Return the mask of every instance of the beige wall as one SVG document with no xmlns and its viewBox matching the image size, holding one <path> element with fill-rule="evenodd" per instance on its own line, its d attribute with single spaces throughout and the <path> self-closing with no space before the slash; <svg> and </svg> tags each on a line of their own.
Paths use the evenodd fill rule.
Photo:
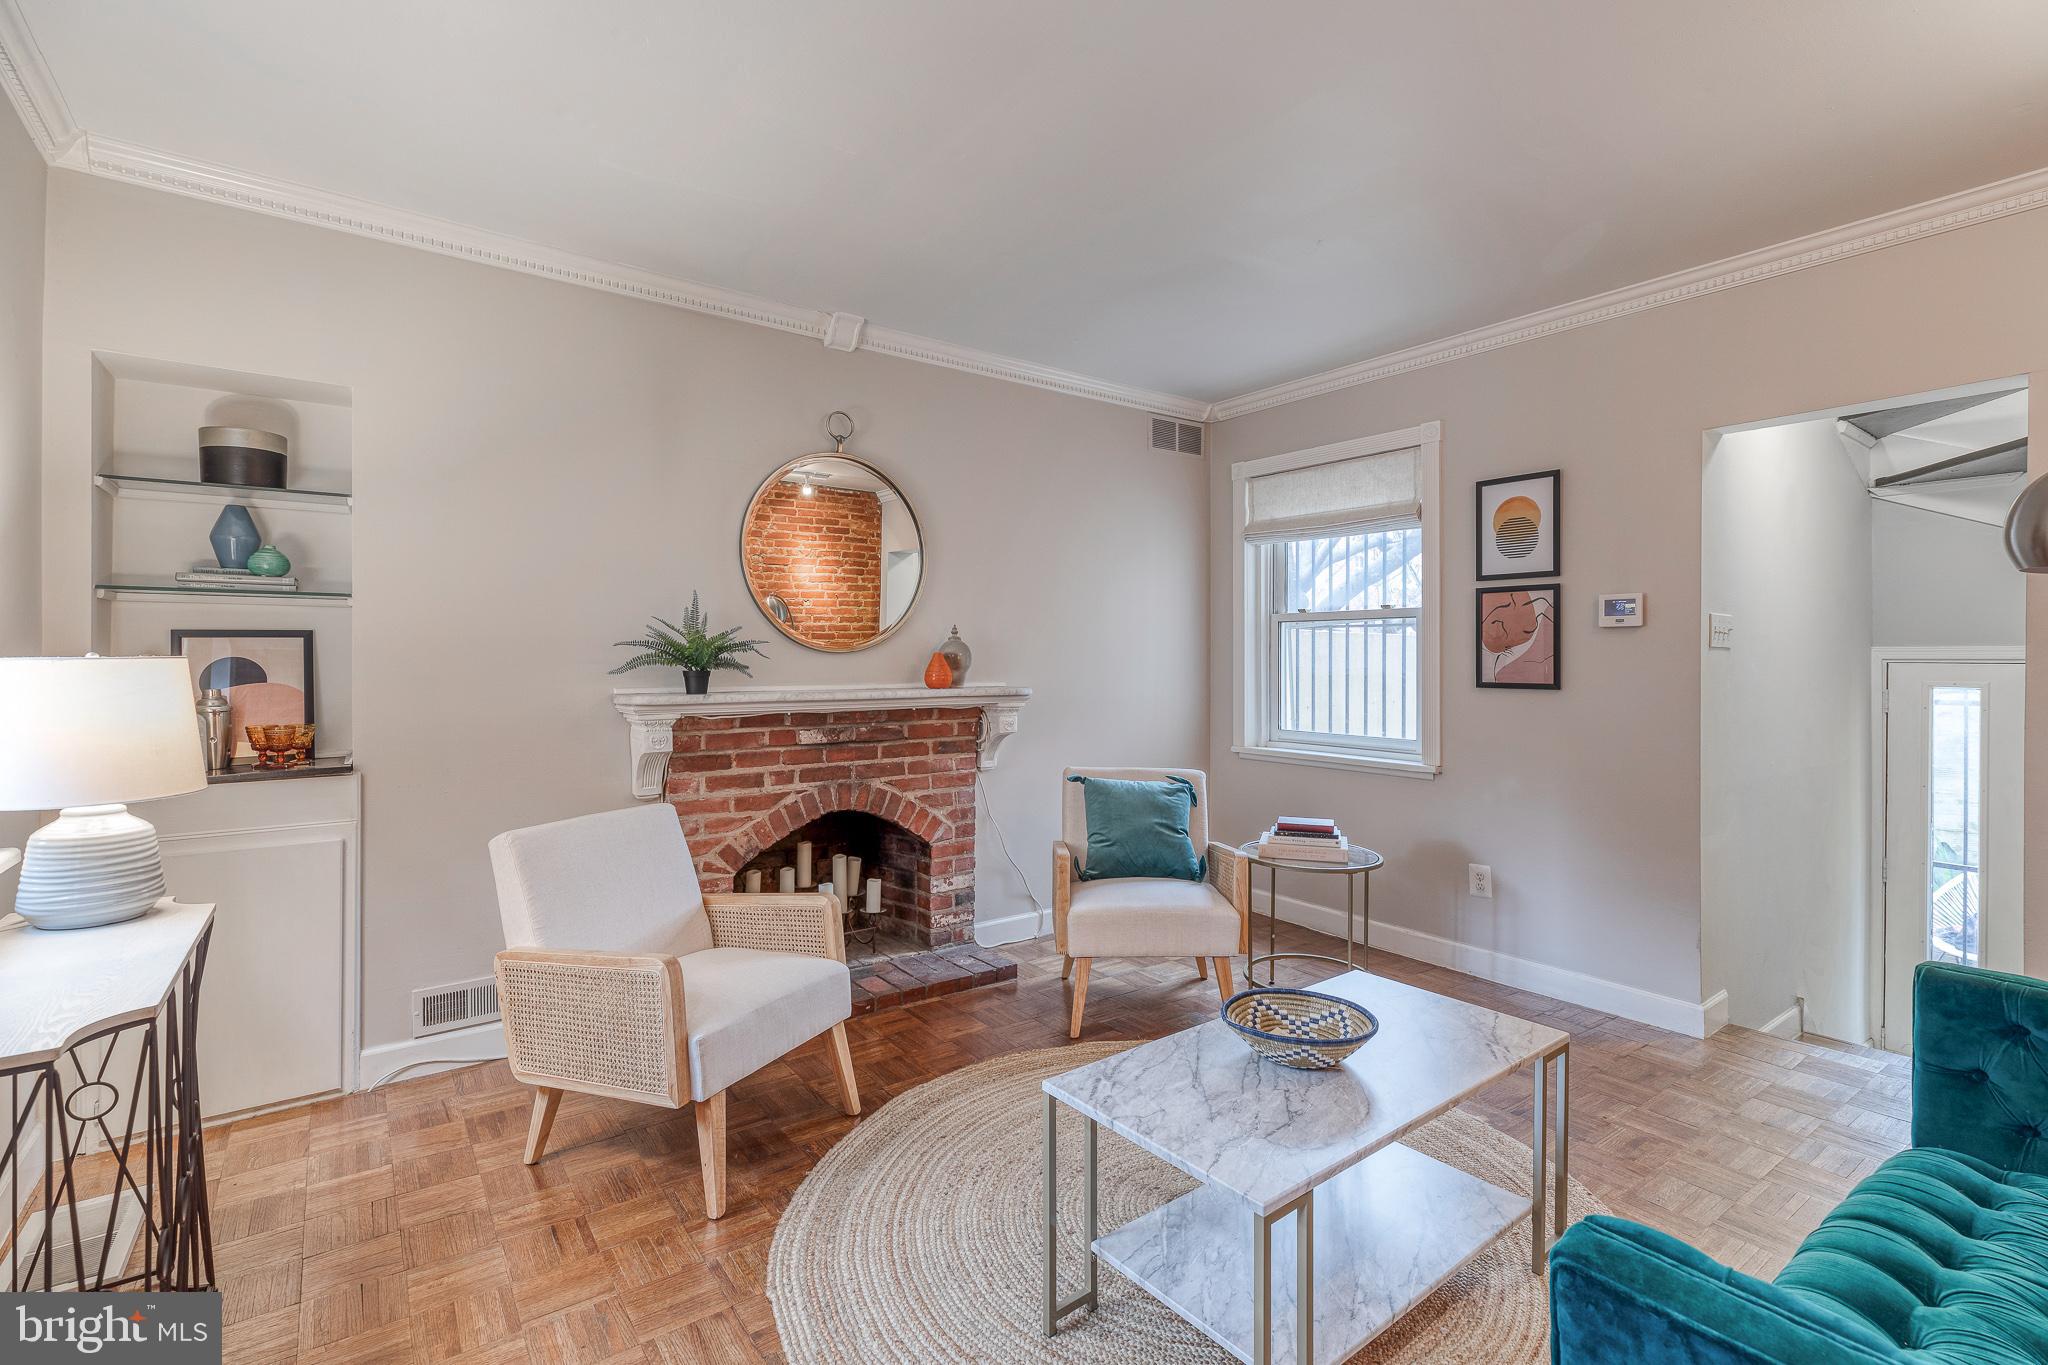
<svg viewBox="0 0 2048 1365">
<path fill-rule="evenodd" d="M 34 654 L 41 649 L 39 577 L 40 396 L 46 168 L 18 119 L 0 111 L 0 655 Z M 0 846 L 17 846 L 33 826 L 33 815 L 0 812 Z M 0 892 L 0 908 L 13 902 L 10 888 Z"/>
<path fill-rule="evenodd" d="M 1701 552 L 1702 433 L 1718 427 L 2027 372 L 2048 364 L 2048 213 L 2006 218 L 1224 422 L 1211 443 L 1211 733 L 1211 786 L 1219 830 L 1241 838 L 1280 811 L 1327 811 L 1390 858 L 1374 889 L 1374 914 L 1388 922 L 1676 999 L 1700 1001 Z M 1243 760 L 1230 754 L 1229 464 L 1441 419 L 1445 590 L 1443 776 L 1429 783 Z M 1473 480 L 1557 466 L 1564 470 L 1564 690 L 1551 693 L 1480 693 L 1471 682 Z M 1648 624 L 1640 630 L 1599 632 L 1591 611 L 1595 594 L 1622 589 L 1648 593 Z M 2048 968 L 2048 875 L 2030 878 L 2029 966 Z M 2030 727 L 2036 752 L 2048 741 L 2048 668 L 2031 680 Z M 1499 890 L 1491 903 L 1464 896 L 1466 862 L 1491 863 Z M 2048 658 L 2048 594 L 2030 593 L 2030 641 Z M 2048 814 L 2048 760 L 2030 763 L 2030 808 Z M 2028 857 L 2048 869 L 2048 819 L 2035 818 Z"/>
<path fill-rule="evenodd" d="M 741 624 L 768 643 L 758 682 L 913 682 L 954 621 L 976 651 L 975 678 L 1037 689 L 986 788 L 1011 847 L 1043 900 L 1063 764 L 1196 764 L 1205 750 L 1204 469 L 1199 460 L 1148 451 L 1147 415 L 875 355 L 830 353 L 814 341 L 60 171 L 52 176 L 45 453 L 49 516 L 46 595 L 54 646 L 82 648 L 90 600 L 87 553 L 89 354 L 96 349 L 346 385 L 352 390 L 355 493 L 354 725 L 365 786 L 365 1044 L 403 1037 L 409 988 L 483 974 L 500 939 L 484 846 L 491 834 L 522 824 L 628 804 L 626 726 L 608 702 L 617 650 L 651 612 L 676 613 L 698 587 L 716 625 Z M 758 481 L 788 458 L 825 447 L 820 423 L 836 407 L 859 423 L 851 449 L 896 478 L 925 524 L 929 565 L 926 592 L 904 629 L 877 649 L 849 655 L 814 654 L 782 640 L 747 602 L 737 556 L 738 525 Z M 984 817 L 978 911 L 984 922 L 1030 909 Z"/>
</svg>

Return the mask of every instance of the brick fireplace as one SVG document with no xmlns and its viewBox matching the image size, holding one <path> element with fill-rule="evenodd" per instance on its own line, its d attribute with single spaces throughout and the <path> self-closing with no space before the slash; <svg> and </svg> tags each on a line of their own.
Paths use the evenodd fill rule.
<svg viewBox="0 0 2048 1365">
<path fill-rule="evenodd" d="M 662 797 L 676 808 L 706 890 L 744 890 L 743 873 L 761 870 L 763 890 L 775 890 L 781 867 L 794 867 L 797 840 L 812 845 L 814 883 L 828 879 L 833 851 L 863 858 L 862 878 L 882 878 L 882 928 L 930 948 L 972 940 L 975 914 L 975 779 L 982 747 L 983 712 L 954 707 L 902 705 L 845 711 L 765 710 L 748 714 L 676 716 L 670 738 Z"/>
</svg>

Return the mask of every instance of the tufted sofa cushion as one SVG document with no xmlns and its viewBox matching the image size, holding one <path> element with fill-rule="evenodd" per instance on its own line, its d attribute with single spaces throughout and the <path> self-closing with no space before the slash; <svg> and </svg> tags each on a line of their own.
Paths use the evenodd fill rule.
<svg viewBox="0 0 2048 1365">
<path fill-rule="evenodd" d="M 1935 1148 L 1914 1148 L 1892 1158 L 1856 1187 L 1805 1242 L 1774 1283 L 1796 1297 L 1867 1323 L 1908 1352 L 1905 1359 L 1995 1365 L 2048 1361 L 2048 1177 L 2004 1171 L 1968 1156 Z"/>
<path fill-rule="evenodd" d="M 1926 963 L 1915 971 L 1912 1145 L 1966 1152 L 2006 1170 L 2048 1175 L 2048 986 L 2030 978 L 1946 964 Z"/>
</svg>

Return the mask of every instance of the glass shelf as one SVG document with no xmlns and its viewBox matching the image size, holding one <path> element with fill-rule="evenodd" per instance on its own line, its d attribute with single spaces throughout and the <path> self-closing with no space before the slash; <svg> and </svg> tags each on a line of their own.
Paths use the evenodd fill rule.
<svg viewBox="0 0 2048 1365">
<path fill-rule="evenodd" d="M 300 510 L 346 514 L 352 510 L 352 497 L 350 493 L 305 489 L 284 489 L 118 473 L 103 473 L 95 476 L 96 486 L 116 496 L 162 501 L 197 502 L 212 504 L 232 503 L 268 510 Z"/>
<path fill-rule="evenodd" d="M 294 591 L 214 587 L 178 583 L 174 580 L 134 580 L 130 581 L 95 584 L 95 593 L 101 600 L 132 601 L 155 599 L 174 599 L 219 601 L 242 599 L 270 605 L 292 602 L 313 606 L 348 606 L 351 600 L 351 593 L 345 589 L 301 589 Z"/>
</svg>

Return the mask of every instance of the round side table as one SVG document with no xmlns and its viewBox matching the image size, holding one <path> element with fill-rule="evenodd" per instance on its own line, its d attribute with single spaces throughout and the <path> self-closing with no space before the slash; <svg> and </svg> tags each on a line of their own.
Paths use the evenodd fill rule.
<svg viewBox="0 0 2048 1365">
<path fill-rule="evenodd" d="M 1353 970 L 1359 965 L 1354 959 L 1354 943 L 1365 938 L 1369 932 L 1369 874 L 1385 863 L 1380 853 L 1357 845 L 1347 845 L 1345 862 L 1316 862 L 1261 856 L 1258 840 L 1242 843 L 1238 850 L 1251 864 L 1268 869 L 1269 912 L 1268 953 L 1247 957 L 1246 976 L 1251 985 L 1275 985 L 1273 962 L 1284 959 L 1314 960 Z M 1293 872 L 1343 875 L 1346 883 L 1346 953 L 1343 959 L 1316 953 L 1275 951 L 1277 939 L 1277 873 L 1283 869 Z M 1261 984 L 1256 977 L 1256 966 L 1267 964 L 1267 980 Z M 1354 930 L 1354 911 L 1360 922 Z"/>
</svg>

